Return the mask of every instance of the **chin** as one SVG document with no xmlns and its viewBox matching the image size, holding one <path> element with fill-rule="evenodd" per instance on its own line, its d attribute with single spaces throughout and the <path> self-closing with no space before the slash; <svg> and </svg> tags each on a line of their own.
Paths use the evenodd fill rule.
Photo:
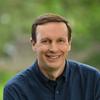
<svg viewBox="0 0 100 100">
<path fill-rule="evenodd" d="M 48 63 L 47 66 L 52 69 L 57 69 L 61 68 L 62 64 L 54 63 Z"/>
</svg>

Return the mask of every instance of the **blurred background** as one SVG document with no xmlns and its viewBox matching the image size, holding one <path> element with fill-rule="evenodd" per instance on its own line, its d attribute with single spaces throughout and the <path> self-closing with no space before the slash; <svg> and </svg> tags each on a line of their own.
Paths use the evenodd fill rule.
<svg viewBox="0 0 100 100">
<path fill-rule="evenodd" d="M 34 53 L 32 52 L 30 40 L 31 32 L 31 27 L 33 22 L 36 17 L 42 14 L 47 13 L 55 13 L 64 16 L 69 22 L 71 26 L 73 31 L 72 34 L 72 49 L 69 55 L 69 58 L 80 61 L 80 62 L 88 64 L 100 69 L 100 19 L 100 4 L 99 0 L 0 0 L 0 100 L 2 100 L 3 89 L 6 82 L 18 72 L 22 70 L 31 65 L 34 61 Z"/>
</svg>

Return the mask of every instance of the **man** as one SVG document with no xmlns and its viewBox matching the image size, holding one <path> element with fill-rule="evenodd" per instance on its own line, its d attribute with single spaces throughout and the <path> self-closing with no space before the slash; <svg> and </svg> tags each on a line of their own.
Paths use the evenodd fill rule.
<svg viewBox="0 0 100 100">
<path fill-rule="evenodd" d="M 48 14 L 41 16 L 36 19 L 32 26 L 32 36 L 31 40 L 32 46 L 33 51 L 36 53 L 36 61 L 32 66 L 16 75 L 14 78 L 9 81 L 8 82 L 4 89 L 4 100 L 100 100 L 100 72 L 96 69 L 88 65 L 84 64 L 74 61 L 68 60 L 68 52 L 70 51 L 71 47 L 71 29 L 67 21 L 62 17 L 58 15 L 52 14 Z"/>
</svg>

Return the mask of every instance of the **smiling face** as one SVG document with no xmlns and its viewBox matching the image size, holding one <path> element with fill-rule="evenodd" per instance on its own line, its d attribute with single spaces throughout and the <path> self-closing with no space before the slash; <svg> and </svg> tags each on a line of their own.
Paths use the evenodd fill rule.
<svg viewBox="0 0 100 100">
<path fill-rule="evenodd" d="M 68 30 L 66 24 L 62 22 L 49 22 L 51 23 L 47 23 L 42 25 L 38 25 L 36 31 L 36 42 L 35 44 L 33 40 L 33 46 L 32 46 L 34 51 L 35 51 L 40 69 L 45 70 L 50 70 L 48 71 L 57 70 L 64 69 L 65 61 L 65 60 L 68 55 L 69 50 L 70 52 L 70 45 L 71 47 L 70 40 L 68 43 Z"/>
</svg>

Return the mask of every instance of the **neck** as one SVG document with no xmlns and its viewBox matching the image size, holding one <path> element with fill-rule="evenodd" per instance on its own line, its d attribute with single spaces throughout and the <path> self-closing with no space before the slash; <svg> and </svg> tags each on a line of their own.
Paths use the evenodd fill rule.
<svg viewBox="0 0 100 100">
<path fill-rule="evenodd" d="M 49 73 L 51 72 L 48 73 L 48 71 L 45 75 L 48 79 L 52 80 L 56 80 L 63 72 L 64 71 L 58 71 L 54 72 Z"/>
<path fill-rule="evenodd" d="M 48 69 L 43 69 L 40 67 L 39 67 L 41 71 L 44 75 L 45 76 L 49 79 L 51 80 L 55 80 L 62 74 L 64 70 L 64 66 L 60 68 L 55 70 L 53 68 L 52 70 Z"/>
</svg>

